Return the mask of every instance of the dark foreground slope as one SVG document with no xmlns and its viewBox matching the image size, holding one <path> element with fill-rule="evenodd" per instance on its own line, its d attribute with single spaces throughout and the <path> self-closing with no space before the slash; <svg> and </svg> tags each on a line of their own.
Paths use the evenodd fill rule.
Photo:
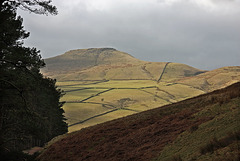
<svg viewBox="0 0 240 161">
<path fill-rule="evenodd" d="M 238 160 L 240 155 L 239 151 L 240 113 L 240 83 L 235 83 L 229 87 L 183 101 L 126 117 L 87 128 L 71 134 L 48 147 L 38 158 L 42 161 L 76 161 L 80 160 L 89 161 L 104 160 L 121 161 L 134 160 L 138 161 L 155 160 Z"/>
</svg>

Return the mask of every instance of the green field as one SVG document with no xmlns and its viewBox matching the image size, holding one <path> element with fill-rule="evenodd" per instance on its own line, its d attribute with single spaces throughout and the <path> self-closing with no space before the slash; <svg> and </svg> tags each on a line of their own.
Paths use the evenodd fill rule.
<svg viewBox="0 0 240 161">
<path fill-rule="evenodd" d="M 63 107 L 65 111 L 65 116 L 69 125 L 69 132 L 75 131 L 85 127 L 122 117 L 139 112 L 162 106 L 163 105 L 169 104 L 195 96 L 199 95 L 204 93 L 204 91 L 185 85 L 172 83 L 168 83 L 164 82 L 158 83 L 152 80 L 112 80 L 108 81 L 105 80 L 101 81 L 71 81 L 57 82 L 57 86 L 63 90 L 67 93 L 60 99 L 66 102 Z"/>
</svg>

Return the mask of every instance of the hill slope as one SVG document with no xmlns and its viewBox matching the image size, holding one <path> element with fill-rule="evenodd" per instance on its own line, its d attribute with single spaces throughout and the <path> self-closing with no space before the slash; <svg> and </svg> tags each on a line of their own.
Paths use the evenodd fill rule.
<svg viewBox="0 0 240 161">
<path fill-rule="evenodd" d="M 173 104 L 164 106 L 159 108 L 143 112 L 126 117 L 83 129 L 77 132 L 70 134 L 53 144 L 44 151 L 40 157 L 40 161 L 60 161 L 71 160 L 78 161 L 82 160 L 86 161 L 101 160 L 113 160 L 117 161 L 124 160 L 134 160 L 143 161 L 155 159 L 156 160 L 228 160 L 237 160 L 240 155 L 239 153 L 240 125 L 240 83 L 236 83 L 226 88 Z"/>
<path fill-rule="evenodd" d="M 116 64 L 114 65 L 121 64 L 129 64 L 127 63 L 133 64 L 140 63 L 141 61 L 137 59 L 126 53 L 120 52 L 115 49 L 111 48 L 92 48 L 88 49 L 83 49 L 73 50 L 69 51 L 62 55 L 57 56 L 52 58 L 46 59 L 45 60 L 48 70 L 56 71 L 57 70 L 67 71 L 70 70 L 79 70 L 84 69 L 90 67 L 101 65 L 107 65 Z"/>
<path fill-rule="evenodd" d="M 158 80 L 165 67 L 167 63 L 163 62 L 148 62 L 139 60 L 126 53 L 115 50 L 117 49 L 107 48 L 93 48 L 89 49 L 82 49 L 69 51 L 62 55 L 47 59 L 45 58 L 46 68 L 41 69 L 44 75 L 52 77 L 58 79 L 58 81 L 77 80 L 101 80 L 108 79 L 106 80 L 121 79 L 137 79 Z M 202 72 L 201 70 L 185 65 L 186 64 L 170 63 L 174 70 L 168 75 L 174 75 L 174 78 L 181 78 L 187 76 L 191 76 L 196 75 Z"/>
<path fill-rule="evenodd" d="M 239 81 L 240 79 L 240 66 L 232 66 L 228 67 L 224 67 L 203 73 L 199 75 L 192 77 L 186 77 L 175 81 L 175 83 L 184 84 L 200 89 L 207 92 L 211 91 L 228 86 Z"/>
</svg>

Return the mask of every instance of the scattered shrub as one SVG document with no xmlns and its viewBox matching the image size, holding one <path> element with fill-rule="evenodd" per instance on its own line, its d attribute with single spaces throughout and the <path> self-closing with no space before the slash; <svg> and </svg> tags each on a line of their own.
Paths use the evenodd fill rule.
<svg viewBox="0 0 240 161">
<path fill-rule="evenodd" d="M 211 153 L 215 152 L 213 151 L 224 147 L 225 147 L 229 145 L 235 141 L 240 140 L 240 131 L 237 132 L 229 133 L 227 136 L 219 140 L 215 137 L 207 144 L 204 146 L 200 148 L 200 150 L 201 154 L 205 154 L 209 152 Z"/>
<path fill-rule="evenodd" d="M 216 139 L 214 139 L 209 142 L 209 143 L 202 147 L 200 149 L 201 154 L 205 154 L 209 152 L 212 153 L 214 152 L 214 141 L 212 141 Z"/>
</svg>

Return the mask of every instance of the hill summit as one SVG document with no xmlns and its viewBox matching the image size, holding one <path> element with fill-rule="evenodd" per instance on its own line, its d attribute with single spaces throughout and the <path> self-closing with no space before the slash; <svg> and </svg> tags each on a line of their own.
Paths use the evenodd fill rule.
<svg viewBox="0 0 240 161">
<path fill-rule="evenodd" d="M 117 49 L 111 48 L 90 48 L 88 49 L 83 49 L 71 50 L 61 55 L 52 58 L 46 59 L 45 60 L 45 61 L 47 65 L 47 70 L 59 70 L 63 71 L 74 70 L 80 70 L 100 65 L 108 65 L 115 64 L 113 65 L 120 64 L 133 64 L 140 63 L 141 61 L 137 59 L 126 53 L 115 50 Z"/>
</svg>

